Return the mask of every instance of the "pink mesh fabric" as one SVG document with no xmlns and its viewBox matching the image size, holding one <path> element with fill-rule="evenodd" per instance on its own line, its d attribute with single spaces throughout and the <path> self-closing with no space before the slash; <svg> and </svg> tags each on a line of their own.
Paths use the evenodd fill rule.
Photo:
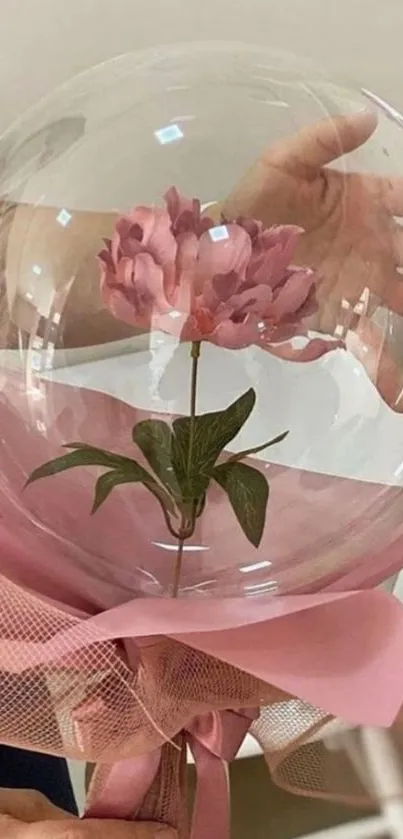
<svg viewBox="0 0 403 839">
<path fill-rule="evenodd" d="M 100 789 L 112 763 L 162 747 L 160 770 L 139 814 L 142 819 L 154 818 L 180 827 L 186 836 L 186 816 L 182 805 L 185 800 L 185 740 L 181 732 L 195 716 L 210 710 L 261 707 L 260 716 L 253 724 L 252 732 L 259 742 L 276 781 L 288 789 L 304 794 L 327 795 L 366 804 L 367 796 L 351 768 L 340 771 L 340 755 L 327 751 L 320 741 L 308 742 L 329 720 L 325 714 L 236 669 L 174 641 L 163 638 L 138 649 L 125 644 L 98 642 L 89 635 L 84 620 L 65 613 L 2 578 L 0 588 L 0 741 L 15 746 L 69 757 L 100 765 L 94 777 L 92 792 Z M 76 651 L 66 643 L 65 632 L 73 627 L 81 639 Z M 49 639 L 54 641 L 51 658 L 45 654 Z"/>
<path fill-rule="evenodd" d="M 138 651 L 134 669 L 129 668 L 127 653 L 131 656 L 130 644 L 125 647 L 111 642 L 95 642 L 88 634 L 85 622 L 61 611 L 11 583 L 3 577 L 0 588 L 0 666 L 1 670 L 0 739 L 11 744 L 96 763 L 108 763 L 137 755 L 153 749 L 172 738 L 197 714 L 208 710 L 254 706 L 258 695 L 265 704 L 273 700 L 279 692 L 243 673 L 174 641 L 163 639 Z M 65 642 L 64 633 L 74 625 L 80 642 L 80 650 L 74 653 Z M 46 642 L 53 639 L 52 661 L 43 664 Z"/>
</svg>

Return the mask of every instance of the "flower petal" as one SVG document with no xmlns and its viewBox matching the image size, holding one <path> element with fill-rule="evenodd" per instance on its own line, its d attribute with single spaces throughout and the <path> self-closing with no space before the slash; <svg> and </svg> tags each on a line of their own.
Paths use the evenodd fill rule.
<svg viewBox="0 0 403 839">
<path fill-rule="evenodd" d="M 261 342 L 261 347 L 273 355 L 282 359 L 297 362 L 309 362 L 318 359 L 327 353 L 339 349 L 345 349 L 345 345 L 342 341 L 336 340 L 330 340 L 315 338 L 310 341 L 302 348 L 294 348 L 291 343 L 287 343 L 280 345 L 266 344 Z"/>
<path fill-rule="evenodd" d="M 117 222 L 116 226 L 111 242 L 111 254 L 114 265 L 117 266 L 119 260 L 121 256 L 121 242 L 120 235 L 117 229 L 119 222 Z"/>
<path fill-rule="evenodd" d="M 248 284 L 263 283 L 270 285 L 271 287 L 275 287 L 282 275 L 278 272 L 277 265 L 277 253 L 275 247 L 271 250 L 263 253 L 253 254 L 247 269 L 247 280 Z"/>
<path fill-rule="evenodd" d="M 198 228 L 197 233 L 199 237 L 205 232 L 216 226 L 216 223 L 211 217 L 203 215 L 200 220 Z"/>
<path fill-rule="evenodd" d="M 197 236 L 193 233 L 184 233 L 177 237 L 177 252 L 175 278 L 175 288 L 167 293 L 172 302 L 173 306 L 183 312 L 189 313 L 193 310 L 196 296 L 196 278 L 198 247 L 198 241 Z"/>
<path fill-rule="evenodd" d="M 193 316 L 182 313 L 173 309 L 170 313 L 153 318 L 153 328 L 160 330 L 175 337 L 182 342 L 202 341 L 202 336 L 196 320 Z"/>
<path fill-rule="evenodd" d="M 299 323 L 289 322 L 291 323 L 285 323 L 278 326 L 273 326 L 267 325 L 262 331 L 262 341 L 268 345 L 289 341 L 296 337 L 305 337 L 308 333 L 307 327 L 305 327 Z"/>
<path fill-rule="evenodd" d="M 115 318 L 135 327 L 143 328 L 147 328 L 147 319 L 140 313 L 138 309 L 131 304 L 124 293 L 115 287 L 104 284 L 102 287 L 102 298 L 105 305 Z"/>
<path fill-rule="evenodd" d="M 141 243 L 143 236 L 142 228 L 138 224 L 134 224 L 129 216 L 123 216 L 117 220 L 111 243 L 111 252 L 114 263 L 117 265 L 120 258 L 123 256 L 133 257 L 141 248 Z"/>
<path fill-rule="evenodd" d="M 107 294 L 111 288 L 116 288 L 116 276 L 114 270 L 110 269 L 104 262 L 100 260 L 100 285 L 101 295 Z"/>
<path fill-rule="evenodd" d="M 300 237 L 303 232 L 302 228 L 288 225 L 276 226 L 263 230 L 254 242 L 254 248 L 253 252 L 255 259 L 265 255 L 267 262 L 263 262 L 264 269 L 269 273 L 266 279 L 259 275 L 259 281 L 269 282 L 273 288 L 282 281 L 292 259 L 295 249 Z"/>
<path fill-rule="evenodd" d="M 226 308 L 231 309 L 234 315 L 246 314 L 250 313 L 256 315 L 257 319 L 262 319 L 272 301 L 273 293 L 271 288 L 266 285 L 258 285 L 253 287 L 248 288 L 244 291 L 232 297 L 228 302 Z"/>
<path fill-rule="evenodd" d="M 102 266 L 109 269 L 114 269 L 114 262 L 111 253 L 111 247 L 107 247 L 100 251 L 98 255 L 98 259 Z"/>
<path fill-rule="evenodd" d="M 185 212 L 189 212 L 193 214 L 195 207 L 195 203 L 200 207 L 200 203 L 195 199 L 190 199 L 184 196 L 178 191 L 176 187 L 172 186 L 167 191 L 164 196 L 167 207 L 167 209 L 172 225 L 175 225 L 180 216 Z"/>
<path fill-rule="evenodd" d="M 250 346 L 259 342 L 259 329 L 258 320 L 252 317 L 247 319 L 241 323 L 235 323 L 229 319 L 224 320 L 218 324 L 214 330 L 207 338 L 208 341 L 216 345 L 230 349 L 241 349 Z"/>
<path fill-rule="evenodd" d="M 204 233 L 201 237 L 199 245 L 198 274 L 198 289 L 202 290 L 206 281 L 211 280 L 215 275 L 236 273 L 243 279 L 252 253 L 252 246 L 250 238 L 247 232 L 237 225 L 233 224 L 219 227 L 215 227 Z"/>
<path fill-rule="evenodd" d="M 103 263 L 110 268 L 114 268 L 114 263 L 112 255 L 112 239 L 104 239 L 104 243 L 105 247 L 99 252 L 98 257 L 99 261 Z"/>
<path fill-rule="evenodd" d="M 201 237 L 203 232 L 214 226 L 214 222 L 209 218 L 201 218 L 201 205 L 200 200 L 195 198 L 189 199 L 181 194 L 175 187 L 171 187 L 164 196 L 171 221 L 173 234 L 177 236 L 183 233 L 194 233 Z"/>
<path fill-rule="evenodd" d="M 217 274 L 207 280 L 204 286 L 200 299 L 201 305 L 214 311 L 222 303 L 226 303 L 237 291 L 242 282 L 240 276 L 233 271 L 227 274 Z"/>
<path fill-rule="evenodd" d="M 298 319 L 306 319 L 317 312 L 319 307 L 317 296 L 317 284 L 314 282 L 304 304 L 300 308 L 298 312 Z"/>
<path fill-rule="evenodd" d="M 167 211 L 159 208 L 138 207 L 132 210 L 129 217 L 134 228 L 140 227 L 142 233 L 141 244 L 143 248 L 149 252 L 160 265 L 165 265 L 174 262 L 176 255 L 176 242 L 171 230 L 171 222 L 170 217 Z"/>
<path fill-rule="evenodd" d="M 122 292 L 126 290 L 129 294 L 133 289 L 134 260 L 128 257 L 123 257 L 119 262 L 115 274 L 115 286 L 121 286 Z"/>
<path fill-rule="evenodd" d="M 274 247 L 278 248 L 282 255 L 283 268 L 285 269 L 291 262 L 297 245 L 301 236 L 304 232 L 303 228 L 293 225 L 275 225 L 263 231 L 259 238 L 259 243 L 261 248 L 266 251 Z"/>
<path fill-rule="evenodd" d="M 263 223 L 254 219 L 246 217 L 241 216 L 236 219 L 236 224 L 244 228 L 254 243 L 258 238 L 262 232 L 263 228 Z"/>
<path fill-rule="evenodd" d="M 142 253 L 134 259 L 124 258 L 120 260 L 116 274 L 111 271 L 101 271 L 101 291 L 104 303 L 110 310 L 114 316 L 130 324 L 140 326 L 146 326 L 150 324 L 156 312 L 159 316 L 171 310 L 165 296 L 163 271 L 161 267 L 156 264 L 150 254 Z"/>
<path fill-rule="evenodd" d="M 217 274 L 212 279 L 212 286 L 216 299 L 220 302 L 226 302 L 235 295 L 241 283 L 241 280 L 238 274 L 234 271 L 227 274 Z"/>
<path fill-rule="evenodd" d="M 182 326 L 179 336 L 182 342 L 194 342 L 203 340 L 204 337 L 200 330 L 198 322 L 194 316 L 190 315 L 185 321 Z"/>
<path fill-rule="evenodd" d="M 314 273 L 310 270 L 306 269 L 301 269 L 292 274 L 287 280 L 276 296 L 273 303 L 273 315 L 278 322 L 291 315 L 296 315 L 307 300 L 315 283 Z"/>
<path fill-rule="evenodd" d="M 144 313 L 148 312 L 150 321 L 153 313 L 164 314 L 170 311 L 171 307 L 165 295 L 164 280 L 164 276 L 162 268 L 156 263 L 150 254 L 146 253 L 142 253 L 137 256 L 133 262 L 133 285 L 141 308 Z"/>
</svg>

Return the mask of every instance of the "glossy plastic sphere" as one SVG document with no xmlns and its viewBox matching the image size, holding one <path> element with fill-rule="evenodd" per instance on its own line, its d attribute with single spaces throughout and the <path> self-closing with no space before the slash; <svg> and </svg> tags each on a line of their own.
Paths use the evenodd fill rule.
<svg viewBox="0 0 403 839">
<path fill-rule="evenodd" d="M 2 255 L 0 442 L 2 572 L 31 587 L 34 567 L 39 591 L 57 600 L 69 590 L 72 604 L 99 609 L 139 596 L 242 596 L 316 591 L 323 586 L 377 582 L 397 568 L 403 535 L 403 420 L 400 414 L 403 388 L 403 295 L 399 286 L 399 269 L 403 262 L 403 236 L 397 220 L 403 213 L 403 140 L 400 115 L 370 92 L 341 86 L 313 73 L 300 62 L 238 45 L 192 45 L 124 56 L 75 79 L 13 127 L 1 143 Z M 298 282 L 310 283 L 284 263 L 276 280 L 267 279 L 274 264 L 256 282 L 257 263 L 243 253 L 227 259 L 236 234 L 257 258 L 258 234 L 241 217 L 258 220 L 264 226 L 297 224 L 306 230 L 290 260 L 315 272 L 314 293 L 291 304 L 279 296 L 295 272 Z M 173 186 L 184 196 L 198 199 L 213 219 L 201 233 L 189 228 L 189 214 L 169 234 L 174 257 L 161 252 L 168 242 L 136 217 L 120 236 L 119 255 L 109 243 L 118 218 L 136 207 L 164 207 L 163 195 Z M 195 277 L 187 275 L 187 303 L 179 298 L 171 263 L 188 235 L 198 242 L 197 313 L 192 310 Z M 69 469 L 24 486 L 29 476 L 45 462 L 73 453 Z M 208 278 L 215 303 L 206 303 L 200 266 L 207 252 L 215 271 Z M 105 454 L 79 456 L 80 448 L 62 449 L 72 443 L 95 447 Z M 245 324 L 260 329 L 261 341 L 239 337 Z M 165 312 L 153 292 L 163 277 Z M 193 316 L 180 331 L 173 323 L 184 311 Z M 96 512 L 91 514 L 96 482 L 107 471 L 111 476 L 97 484 Z M 200 416 L 224 410 L 235 407 L 211 421 Z M 272 340 L 273 317 L 283 331 Z M 189 420 L 172 426 L 178 416 Z"/>
</svg>

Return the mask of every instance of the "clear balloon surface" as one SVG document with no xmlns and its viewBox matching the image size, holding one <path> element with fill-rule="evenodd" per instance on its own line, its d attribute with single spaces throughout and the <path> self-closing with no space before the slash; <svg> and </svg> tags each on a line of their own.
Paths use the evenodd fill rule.
<svg viewBox="0 0 403 839">
<path fill-rule="evenodd" d="M 403 536 L 403 296 L 400 277 L 403 264 L 403 153 L 402 118 L 375 94 L 322 77 L 300 61 L 236 44 L 189 45 L 123 56 L 77 78 L 27 114 L 0 142 L 1 241 L 2 245 L 0 451 L 1 572 L 57 601 L 68 590 L 74 607 L 106 608 L 139 596 L 252 596 L 313 591 L 351 579 L 358 584 L 376 582 L 398 568 Z M 36 471 L 62 457 L 45 473 Z"/>
</svg>

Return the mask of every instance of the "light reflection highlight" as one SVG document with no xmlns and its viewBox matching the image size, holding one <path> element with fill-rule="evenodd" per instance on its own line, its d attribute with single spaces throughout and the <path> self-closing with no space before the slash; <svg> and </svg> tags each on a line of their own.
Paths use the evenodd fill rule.
<svg viewBox="0 0 403 839">
<path fill-rule="evenodd" d="M 213 242 L 217 242 L 229 239 L 229 233 L 226 225 L 221 225 L 210 229 L 209 232 L 210 237 Z"/>
<path fill-rule="evenodd" d="M 192 552 L 205 552 L 209 550 L 208 546 L 194 545 L 184 545 L 183 552 L 191 553 Z M 161 548 L 170 552 L 177 552 L 179 547 L 175 544 L 172 544 L 153 541 L 152 544 L 156 547 Z"/>
<path fill-rule="evenodd" d="M 154 132 L 155 137 L 161 145 L 163 145 L 177 141 L 183 138 L 184 134 L 181 128 L 176 124 L 172 125 L 169 125 L 165 127 Z"/>
<path fill-rule="evenodd" d="M 269 568 L 272 564 L 270 561 L 266 560 L 267 561 L 262 561 L 248 565 L 240 567 L 240 572 L 245 574 L 265 569 L 265 568 Z"/>
<path fill-rule="evenodd" d="M 278 587 L 278 581 L 267 581 L 269 582 L 245 586 L 243 590 L 249 594 L 260 594 L 276 592 Z"/>
<path fill-rule="evenodd" d="M 72 219 L 72 214 L 67 211 L 69 210 L 63 209 L 59 212 L 59 213 L 57 217 L 57 222 L 63 227 L 67 227 L 70 223 Z"/>
</svg>

